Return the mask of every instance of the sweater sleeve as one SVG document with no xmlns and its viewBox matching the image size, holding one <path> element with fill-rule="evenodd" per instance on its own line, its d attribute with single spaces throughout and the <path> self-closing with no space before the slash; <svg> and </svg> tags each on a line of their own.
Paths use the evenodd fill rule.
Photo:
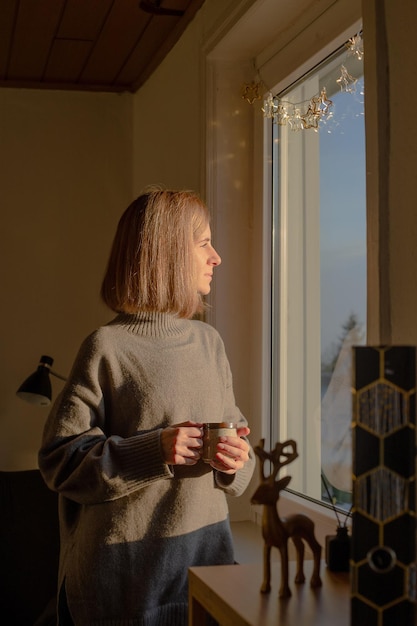
<svg viewBox="0 0 417 626">
<path fill-rule="evenodd" d="M 45 425 L 41 447 L 38 458 L 39 467 L 46 483 L 53 490 L 81 504 L 92 504 L 117 499 L 158 480 L 172 478 L 173 474 L 162 456 L 160 444 L 161 427 L 153 430 L 136 431 L 125 437 L 107 432 L 105 401 L 103 390 L 111 382 L 105 381 L 100 356 L 90 341 L 86 340 L 81 347 L 66 385 L 52 408 Z"/>
<path fill-rule="evenodd" d="M 221 489 L 230 496 L 240 496 L 247 488 L 254 471 L 256 459 L 252 448 L 250 445 L 249 454 L 249 459 L 242 469 L 238 471 L 233 475 L 229 475 L 215 470 L 214 474 L 217 487 Z M 249 445 L 249 441 L 245 438 Z"/>
</svg>

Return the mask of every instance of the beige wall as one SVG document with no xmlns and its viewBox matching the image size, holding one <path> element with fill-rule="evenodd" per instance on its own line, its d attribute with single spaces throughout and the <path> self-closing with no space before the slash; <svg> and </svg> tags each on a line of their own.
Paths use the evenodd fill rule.
<svg viewBox="0 0 417 626">
<path fill-rule="evenodd" d="M 194 189 L 204 195 L 205 191 L 206 166 L 205 151 L 206 123 L 206 99 L 205 48 L 212 34 L 227 17 L 234 14 L 236 5 L 251 5 L 254 0 L 239 2 L 232 0 L 207 0 L 194 19 L 173 49 L 156 71 L 134 97 L 133 164 L 133 182 L 135 193 L 139 193 L 147 184 L 160 184 L 174 188 Z"/>
<path fill-rule="evenodd" d="M 192 189 L 199 191 L 201 187 L 202 137 L 200 117 L 201 98 L 199 76 L 199 28 L 190 27 L 163 64 L 134 97 L 133 162 L 133 185 L 137 194 L 148 184 L 160 184 L 166 187 Z"/>
<path fill-rule="evenodd" d="M 47 409 L 28 405 L 14 396 L 18 386 L 36 367 L 40 356 L 45 353 L 55 358 L 55 371 L 67 375 L 80 343 L 87 333 L 108 318 L 109 314 L 100 303 L 98 293 L 111 240 L 120 211 L 131 198 L 131 96 L 8 89 L 0 89 L 0 185 L 1 227 L 0 264 L 2 293 L 1 320 L 0 431 L 0 469 L 28 469 L 37 465 L 36 457 Z M 54 389 L 58 390 L 61 383 L 53 378 Z"/>
</svg>

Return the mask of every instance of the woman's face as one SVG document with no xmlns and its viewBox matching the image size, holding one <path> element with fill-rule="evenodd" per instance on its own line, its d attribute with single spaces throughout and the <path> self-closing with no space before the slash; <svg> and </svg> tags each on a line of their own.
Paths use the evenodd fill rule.
<svg viewBox="0 0 417 626">
<path fill-rule="evenodd" d="M 210 226 L 207 226 L 203 232 L 199 236 L 194 246 L 196 266 L 197 290 L 201 295 L 207 295 L 210 291 L 214 267 L 218 266 L 221 262 L 221 258 L 213 247 L 211 241 L 211 233 Z"/>
</svg>

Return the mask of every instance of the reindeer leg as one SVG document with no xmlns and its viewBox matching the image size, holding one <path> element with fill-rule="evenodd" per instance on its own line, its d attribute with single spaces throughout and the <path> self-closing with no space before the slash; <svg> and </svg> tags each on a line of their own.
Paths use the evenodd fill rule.
<svg viewBox="0 0 417 626">
<path fill-rule="evenodd" d="M 322 586 L 322 582 L 320 576 L 321 557 L 322 547 L 317 541 L 314 534 L 314 530 L 313 528 L 310 535 L 308 538 L 308 542 L 311 549 L 313 553 L 314 563 L 313 571 L 310 583 L 310 587 L 315 588 Z"/>
<path fill-rule="evenodd" d="M 263 583 L 261 587 L 261 593 L 269 593 L 271 589 L 270 581 L 271 577 L 271 567 L 270 563 L 271 549 L 271 545 L 264 543 L 263 555 L 264 577 Z"/>
<path fill-rule="evenodd" d="M 281 584 L 279 592 L 279 598 L 286 598 L 292 596 L 291 591 L 289 587 L 288 580 L 289 576 L 288 557 L 288 548 L 287 541 L 286 539 L 279 548 L 280 553 L 281 557 Z"/>
<path fill-rule="evenodd" d="M 296 549 L 297 567 L 296 575 L 294 581 L 294 582 L 298 584 L 306 582 L 305 581 L 304 568 L 304 558 L 305 548 L 304 543 L 299 536 L 292 536 L 292 540 L 294 544 Z"/>
</svg>

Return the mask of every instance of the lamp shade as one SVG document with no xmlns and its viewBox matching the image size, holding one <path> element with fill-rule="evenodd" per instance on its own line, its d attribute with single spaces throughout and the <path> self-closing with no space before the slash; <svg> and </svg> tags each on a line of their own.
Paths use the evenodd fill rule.
<svg viewBox="0 0 417 626">
<path fill-rule="evenodd" d="M 18 397 L 32 404 L 45 406 L 50 404 L 52 396 L 52 391 L 50 377 L 50 369 L 53 363 L 53 359 L 50 357 L 45 355 L 41 357 L 37 370 L 26 379 L 19 388 L 17 392 Z"/>
</svg>

